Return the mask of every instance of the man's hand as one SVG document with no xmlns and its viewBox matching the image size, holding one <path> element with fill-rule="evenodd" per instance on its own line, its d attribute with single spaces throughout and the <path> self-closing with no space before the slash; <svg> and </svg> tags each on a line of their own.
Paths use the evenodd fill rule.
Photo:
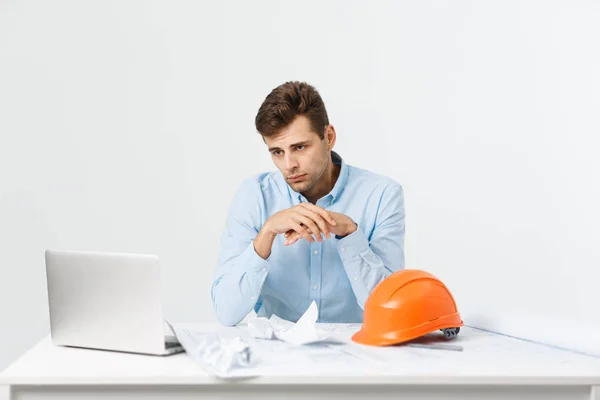
<svg viewBox="0 0 600 400">
<path fill-rule="evenodd" d="M 330 211 L 326 211 L 333 217 L 335 224 L 328 227 L 329 228 L 328 232 L 340 236 L 346 236 L 356 231 L 357 227 L 356 223 L 349 217 L 343 214 Z M 288 246 L 293 244 L 297 241 L 305 236 L 294 230 L 291 229 L 286 232 L 285 236 L 286 240 L 285 245 Z M 308 235 L 313 232 L 309 230 Z"/>
<path fill-rule="evenodd" d="M 315 241 L 311 235 L 315 236 L 317 241 L 321 242 L 323 240 L 322 235 L 329 239 L 331 231 L 337 226 L 337 222 L 331 214 L 331 213 L 322 208 L 309 203 L 302 203 L 293 207 L 279 212 L 271 216 L 262 227 L 273 235 L 283 234 L 290 231 L 296 233 L 301 237 L 311 242 Z"/>
</svg>

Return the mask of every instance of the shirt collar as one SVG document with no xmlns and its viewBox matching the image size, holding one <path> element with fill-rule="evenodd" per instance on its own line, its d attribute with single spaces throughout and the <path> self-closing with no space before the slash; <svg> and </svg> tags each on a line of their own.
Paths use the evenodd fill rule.
<svg viewBox="0 0 600 400">
<path fill-rule="evenodd" d="M 332 201 L 336 199 L 345 186 L 347 182 L 348 176 L 348 169 L 343 159 L 339 155 L 337 152 L 331 151 L 333 163 L 336 165 L 340 165 L 340 170 L 339 175 L 335 184 L 329 194 L 332 196 Z"/>
<path fill-rule="evenodd" d="M 340 172 L 338 177 L 334 186 L 327 196 L 331 196 L 332 203 L 339 195 L 345 186 L 347 182 L 348 176 L 348 169 L 346 164 L 342 158 L 337 152 L 331 151 L 332 162 L 336 165 L 340 165 Z M 297 204 L 303 200 L 307 201 L 302 194 L 294 191 L 291 188 L 286 182 L 287 187 L 290 194 L 294 200 L 298 202 Z"/>
</svg>

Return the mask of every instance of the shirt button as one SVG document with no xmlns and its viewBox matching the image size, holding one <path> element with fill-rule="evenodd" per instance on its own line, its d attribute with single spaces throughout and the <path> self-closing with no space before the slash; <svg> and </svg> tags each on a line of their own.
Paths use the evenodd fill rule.
<svg viewBox="0 0 600 400">
<path fill-rule="evenodd" d="M 314 250 L 313 254 L 314 252 L 314 255 L 318 255 L 319 253 L 319 251 L 318 250 Z"/>
<path fill-rule="evenodd" d="M 357 275 L 356 277 L 355 275 L 353 278 L 354 281 L 357 281 L 358 279 Z"/>
<path fill-rule="evenodd" d="M 313 287 L 314 290 L 317 290 L 318 289 L 318 285 L 315 284 Z"/>
<path fill-rule="evenodd" d="M 341 250 L 343 253 L 345 251 L 345 247 L 342 247 Z"/>
<path fill-rule="evenodd" d="M 262 272 L 266 272 L 266 268 L 263 267 L 261 270 Z"/>
<path fill-rule="evenodd" d="M 250 300 L 255 300 L 256 298 L 257 297 L 254 296 L 250 297 Z"/>
</svg>

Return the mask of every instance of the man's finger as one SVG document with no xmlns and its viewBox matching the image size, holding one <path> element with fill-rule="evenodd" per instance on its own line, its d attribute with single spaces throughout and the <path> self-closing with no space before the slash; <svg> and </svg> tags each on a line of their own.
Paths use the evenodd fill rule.
<svg viewBox="0 0 600 400">
<path fill-rule="evenodd" d="M 287 246 L 294 244 L 296 242 L 300 239 L 300 235 L 296 232 L 294 231 L 286 241 L 285 244 Z"/>
<path fill-rule="evenodd" d="M 334 226 L 336 225 L 335 219 L 333 218 L 329 212 L 328 212 L 323 208 L 312 204 L 312 203 L 303 202 L 299 204 L 300 206 L 317 213 L 323 217 L 329 223 Z"/>
<path fill-rule="evenodd" d="M 295 232 L 292 236 L 292 237 L 289 244 L 290 244 L 290 245 L 295 243 L 299 240 L 301 239 L 300 235 L 296 233 Z"/>
<path fill-rule="evenodd" d="M 316 239 L 321 243 L 322 239 L 319 228 L 315 222 L 310 218 L 299 213 L 298 213 L 297 217 L 297 221 L 302 223 L 315 235 Z"/>
<path fill-rule="evenodd" d="M 292 229 L 289 229 L 284 235 L 284 236 L 286 239 L 291 237 L 293 235 L 297 235 L 296 231 Z M 311 230 L 301 224 L 299 225 L 304 229 L 306 229 L 309 234 L 313 234 L 312 230 Z"/>
<path fill-rule="evenodd" d="M 326 221 L 332 225 L 336 226 L 336 222 L 332 215 L 327 211 L 323 208 L 312 204 L 312 203 L 303 202 L 299 204 L 301 206 L 316 213 L 317 213 L 323 217 Z"/>
<path fill-rule="evenodd" d="M 304 228 L 298 223 L 294 221 L 292 221 L 291 225 L 294 230 L 304 238 L 310 242 L 314 242 L 314 240 L 312 236 L 307 232 L 306 228 Z"/>
<path fill-rule="evenodd" d="M 329 230 L 327 226 L 328 224 L 326 220 L 319 214 L 311 210 L 304 208 L 299 208 L 298 212 L 312 219 L 318 226 L 320 230 L 325 236 L 325 237 L 329 238 Z"/>
</svg>

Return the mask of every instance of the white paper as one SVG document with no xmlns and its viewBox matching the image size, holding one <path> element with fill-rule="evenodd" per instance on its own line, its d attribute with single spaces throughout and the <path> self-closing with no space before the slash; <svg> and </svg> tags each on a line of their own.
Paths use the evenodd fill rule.
<svg viewBox="0 0 600 400">
<path fill-rule="evenodd" d="M 189 328 L 182 324 L 174 329 L 177 335 L 189 356 L 207 372 L 221 379 L 233 379 L 266 375 L 312 374 L 326 373 L 332 370 L 354 372 L 374 367 L 371 360 L 353 352 L 349 352 L 341 340 L 324 341 L 305 345 L 298 345 L 281 340 L 266 340 L 253 336 L 247 326 L 223 327 L 218 329 L 208 330 Z M 216 335 L 224 342 L 229 342 L 233 339 L 238 339 L 249 346 L 250 358 L 244 367 L 239 363 L 233 368 L 222 360 L 227 359 L 221 352 L 215 352 L 220 355 L 220 363 L 215 363 L 216 357 L 198 356 L 207 352 L 198 352 L 199 343 L 206 343 L 207 335 L 212 340 Z M 282 326 L 291 327 L 296 324 L 282 319 Z M 262 317 L 266 322 L 271 320 Z M 262 326 L 260 322 L 254 325 Z"/>
<path fill-rule="evenodd" d="M 274 332 L 270 321 L 265 318 L 261 317 L 259 318 L 254 318 L 248 321 L 248 330 L 252 337 L 263 339 L 272 339 L 274 336 Z"/>
<path fill-rule="evenodd" d="M 274 314 L 268 319 L 261 317 L 254 318 L 248 321 L 249 334 L 256 338 L 265 339 L 277 339 L 295 345 L 302 345 L 327 341 L 332 341 L 332 339 L 326 336 L 318 335 L 316 328 L 316 322 L 318 319 L 318 309 L 316 303 L 313 301 L 305 312 L 296 323 L 280 318 Z"/>
<path fill-rule="evenodd" d="M 175 327 L 174 331 L 178 340 L 185 350 L 188 355 L 200 366 L 205 370 L 213 375 L 224 378 L 238 376 L 240 370 L 250 371 L 252 366 L 256 363 L 255 357 L 247 341 L 238 336 L 234 336 L 220 335 L 216 333 L 210 333 L 190 332 L 189 330 Z"/>
<path fill-rule="evenodd" d="M 239 337 L 251 347 L 253 357 L 251 366 L 243 368 L 235 368 L 216 376 L 229 379 L 234 378 L 264 376 L 325 376 L 349 374 L 355 376 L 374 374 L 378 376 L 391 374 L 403 377 L 461 376 L 501 377 L 506 376 L 569 376 L 597 378 L 600 374 L 600 360 L 595 358 L 467 327 L 451 342 L 464 347 L 466 351 L 435 351 L 407 346 L 365 346 L 352 342 L 350 338 L 360 328 L 360 324 L 316 324 L 317 331 L 324 335 L 332 335 L 346 344 L 317 343 L 313 345 L 298 346 L 279 340 L 265 340 L 252 337 L 247 326 L 225 327 L 208 324 L 176 324 L 176 330 L 180 336 L 183 330 L 197 341 L 206 335 L 215 334 L 228 338 Z"/>
</svg>

